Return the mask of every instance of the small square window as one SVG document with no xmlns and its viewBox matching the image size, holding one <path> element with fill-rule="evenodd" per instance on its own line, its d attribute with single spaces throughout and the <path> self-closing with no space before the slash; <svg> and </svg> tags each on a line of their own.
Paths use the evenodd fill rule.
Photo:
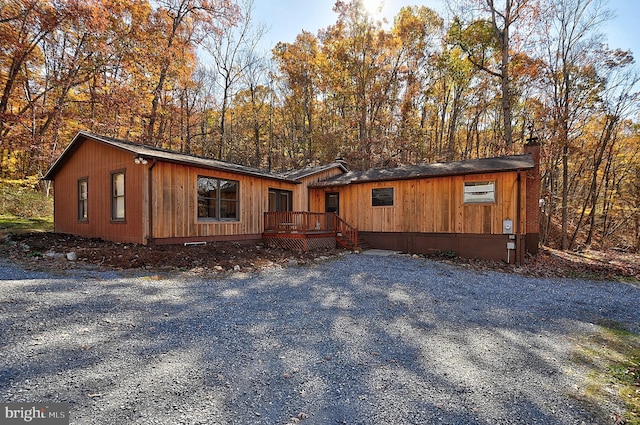
<svg viewBox="0 0 640 425">
<path fill-rule="evenodd" d="M 394 188 L 377 188 L 372 190 L 372 206 L 394 206 Z"/>
</svg>

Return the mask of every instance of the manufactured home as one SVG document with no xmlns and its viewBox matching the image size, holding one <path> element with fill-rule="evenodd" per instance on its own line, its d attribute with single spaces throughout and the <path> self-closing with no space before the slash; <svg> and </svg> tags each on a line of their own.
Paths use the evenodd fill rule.
<svg viewBox="0 0 640 425">
<path fill-rule="evenodd" d="M 370 247 L 417 253 L 451 252 L 466 257 L 501 259 L 511 262 L 523 259 L 526 251 L 536 253 L 538 244 L 539 146 L 528 144 L 524 155 L 368 170 L 359 172 L 349 171 L 344 161 L 282 173 L 276 173 L 138 144 L 80 131 L 43 178 L 54 181 L 54 227 L 56 232 L 141 244 L 165 244 L 220 241 L 263 242 L 294 249 L 309 249 L 341 245 L 352 249 L 365 242 Z"/>
</svg>

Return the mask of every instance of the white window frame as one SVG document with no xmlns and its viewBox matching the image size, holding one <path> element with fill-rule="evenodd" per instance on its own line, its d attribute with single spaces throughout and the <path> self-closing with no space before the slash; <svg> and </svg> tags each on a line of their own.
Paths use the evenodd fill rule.
<svg viewBox="0 0 640 425">
<path fill-rule="evenodd" d="M 494 203 L 496 202 L 495 181 L 477 181 L 475 182 L 471 181 L 469 182 L 464 182 L 464 189 L 463 202 L 466 204 L 473 204 Z"/>
</svg>

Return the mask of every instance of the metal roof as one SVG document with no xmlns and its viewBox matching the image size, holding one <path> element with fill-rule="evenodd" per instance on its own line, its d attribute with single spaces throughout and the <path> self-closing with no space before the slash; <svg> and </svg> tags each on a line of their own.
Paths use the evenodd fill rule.
<svg viewBox="0 0 640 425">
<path fill-rule="evenodd" d="M 360 183 L 423 178 L 499 172 L 525 170 L 534 168 L 534 162 L 530 154 L 507 156 L 490 158 L 474 159 L 443 163 L 434 163 L 386 168 L 372 169 L 364 171 L 351 171 L 310 185 L 310 187 L 321 187 L 342 186 Z"/>
</svg>

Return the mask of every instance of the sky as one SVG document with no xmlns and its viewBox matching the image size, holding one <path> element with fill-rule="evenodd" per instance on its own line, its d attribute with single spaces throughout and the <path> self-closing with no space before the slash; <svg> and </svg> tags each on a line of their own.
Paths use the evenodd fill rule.
<svg viewBox="0 0 640 425">
<path fill-rule="evenodd" d="M 254 19 L 265 24 L 270 29 L 264 38 L 264 50 L 270 50 L 278 41 L 293 42 L 296 36 L 304 30 L 316 35 L 319 30 L 335 23 L 338 17 L 332 10 L 335 0 L 254 0 Z M 640 0 L 609 0 L 608 6 L 616 16 L 602 29 L 607 39 L 610 48 L 631 49 L 637 62 L 640 62 Z M 433 9 L 444 15 L 445 7 L 444 0 L 383 0 L 382 15 L 386 16 L 391 22 L 402 6 L 424 5 Z M 381 0 L 364 0 L 370 4 L 379 4 Z"/>
</svg>

